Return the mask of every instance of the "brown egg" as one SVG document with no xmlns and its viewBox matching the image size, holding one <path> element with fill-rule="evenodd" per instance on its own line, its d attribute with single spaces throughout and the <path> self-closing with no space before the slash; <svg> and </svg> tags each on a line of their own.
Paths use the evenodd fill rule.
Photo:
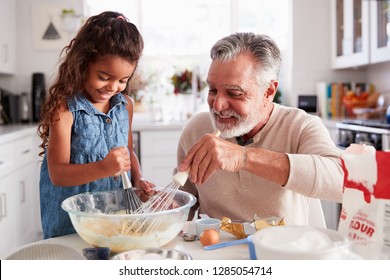
<svg viewBox="0 0 390 280">
<path fill-rule="evenodd" d="M 220 238 L 220 234 L 216 229 L 210 228 L 211 229 L 207 229 L 202 232 L 199 237 L 200 241 L 203 246 L 206 246 L 218 243 Z"/>
</svg>

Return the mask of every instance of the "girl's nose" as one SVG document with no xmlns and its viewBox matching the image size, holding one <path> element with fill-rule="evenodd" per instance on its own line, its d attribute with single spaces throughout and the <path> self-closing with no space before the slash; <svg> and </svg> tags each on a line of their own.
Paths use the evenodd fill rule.
<svg viewBox="0 0 390 280">
<path fill-rule="evenodd" d="M 107 91 L 111 93 L 115 93 L 119 91 L 120 89 L 120 88 L 117 82 L 115 81 L 111 81 L 105 86 L 107 87 L 105 87 Z"/>
</svg>

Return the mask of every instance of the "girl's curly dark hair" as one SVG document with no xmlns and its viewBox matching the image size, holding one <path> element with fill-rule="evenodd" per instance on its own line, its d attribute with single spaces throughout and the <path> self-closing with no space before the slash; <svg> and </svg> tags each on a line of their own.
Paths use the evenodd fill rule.
<svg viewBox="0 0 390 280">
<path fill-rule="evenodd" d="M 138 62 L 141 56 L 144 45 L 143 39 L 136 26 L 130 22 L 123 14 L 117 12 L 107 11 L 97 15 L 90 17 L 80 29 L 77 34 L 61 52 L 58 71 L 56 79 L 49 89 L 40 111 L 40 121 L 38 125 L 38 134 L 42 139 L 42 143 L 40 146 L 44 149 L 39 155 L 43 155 L 48 144 L 49 138 L 50 127 L 59 117 L 55 114 L 59 108 L 61 103 L 66 101 L 67 97 L 73 96 L 78 92 L 83 92 L 84 84 L 87 78 L 87 72 L 89 64 L 106 55 L 112 55 L 119 56 L 131 62 Z M 128 85 L 125 90 L 127 93 Z"/>
</svg>

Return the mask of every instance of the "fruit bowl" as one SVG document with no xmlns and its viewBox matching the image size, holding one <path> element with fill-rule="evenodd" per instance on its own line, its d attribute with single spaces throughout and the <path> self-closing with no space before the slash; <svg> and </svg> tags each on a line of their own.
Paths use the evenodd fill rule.
<svg viewBox="0 0 390 280">
<path fill-rule="evenodd" d="M 158 248 L 168 243 L 175 238 L 183 227 L 187 220 L 190 208 L 195 204 L 196 198 L 189 193 L 178 190 L 175 195 L 174 200 L 175 209 L 137 214 L 126 214 L 126 207 L 124 191 L 120 190 L 97 192 L 90 192 L 78 194 L 68 198 L 63 201 L 62 206 L 63 210 L 67 211 L 74 227 L 79 236 L 85 241 L 95 247 L 109 247 L 112 252 L 122 252 L 135 249 Z"/>
</svg>

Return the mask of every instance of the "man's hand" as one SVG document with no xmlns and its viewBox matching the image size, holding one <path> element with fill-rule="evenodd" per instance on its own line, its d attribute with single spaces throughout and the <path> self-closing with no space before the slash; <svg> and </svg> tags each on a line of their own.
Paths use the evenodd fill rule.
<svg viewBox="0 0 390 280">
<path fill-rule="evenodd" d="M 229 142 L 211 134 L 206 134 L 192 147 L 179 166 L 179 171 L 184 171 L 190 169 L 189 174 L 189 178 L 193 183 L 202 184 L 217 170 L 224 170 L 232 172 L 242 170 L 245 166 L 246 151 L 244 147 Z"/>
</svg>

